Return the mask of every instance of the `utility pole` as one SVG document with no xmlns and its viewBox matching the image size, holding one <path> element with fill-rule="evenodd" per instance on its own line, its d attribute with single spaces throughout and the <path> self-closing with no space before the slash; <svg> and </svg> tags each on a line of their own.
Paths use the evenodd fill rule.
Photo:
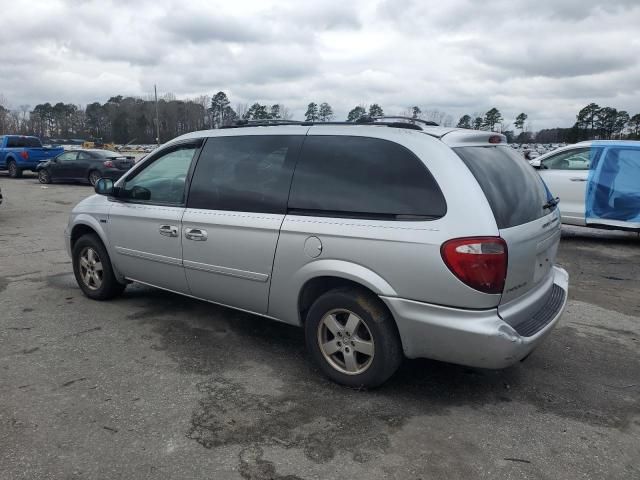
<svg viewBox="0 0 640 480">
<path fill-rule="evenodd" d="M 154 85 L 155 103 L 156 123 L 156 132 L 157 136 L 156 137 L 156 141 L 157 145 L 160 145 L 159 121 L 158 106 L 157 89 L 155 83 Z"/>
</svg>

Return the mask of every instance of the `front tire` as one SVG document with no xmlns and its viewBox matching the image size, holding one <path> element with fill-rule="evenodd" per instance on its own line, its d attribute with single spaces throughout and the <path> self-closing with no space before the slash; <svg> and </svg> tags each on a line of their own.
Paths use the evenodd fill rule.
<svg viewBox="0 0 640 480">
<path fill-rule="evenodd" d="M 88 180 L 91 185 L 95 187 L 95 186 L 97 182 L 101 177 L 100 173 L 96 170 L 92 170 L 89 174 L 88 176 Z"/>
<path fill-rule="evenodd" d="M 73 246 L 72 255 L 74 275 L 80 288 L 87 297 L 96 300 L 107 300 L 115 297 L 121 294 L 127 286 L 119 282 L 115 277 L 109 256 L 100 238 L 95 234 L 85 234 L 79 238 Z"/>
<path fill-rule="evenodd" d="M 38 171 L 38 179 L 41 184 L 50 184 L 51 182 L 51 176 L 49 172 L 45 169 L 43 169 Z"/>
<path fill-rule="evenodd" d="M 326 376 L 337 383 L 354 388 L 374 388 L 388 380 L 401 364 L 403 357 L 401 342 L 393 318 L 379 298 L 363 289 L 348 287 L 332 290 L 320 296 L 309 309 L 305 323 L 305 339 L 310 355 Z"/>
<path fill-rule="evenodd" d="M 19 168 L 14 160 L 11 160 L 8 164 L 8 169 L 9 177 L 12 178 L 21 178 L 22 176 L 22 169 Z"/>
</svg>

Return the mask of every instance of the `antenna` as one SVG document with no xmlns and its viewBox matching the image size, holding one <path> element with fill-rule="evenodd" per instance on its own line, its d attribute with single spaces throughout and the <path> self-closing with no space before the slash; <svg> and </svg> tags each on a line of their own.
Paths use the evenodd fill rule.
<svg viewBox="0 0 640 480">
<path fill-rule="evenodd" d="M 158 106 L 157 89 L 155 83 L 154 86 L 155 103 L 156 123 L 156 134 L 157 134 L 156 138 L 156 142 L 159 147 L 160 143 L 159 122 Z"/>
</svg>

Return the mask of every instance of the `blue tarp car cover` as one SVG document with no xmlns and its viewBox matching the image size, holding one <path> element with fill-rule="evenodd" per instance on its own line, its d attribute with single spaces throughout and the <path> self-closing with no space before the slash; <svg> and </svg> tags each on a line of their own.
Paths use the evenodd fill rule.
<svg viewBox="0 0 640 480">
<path fill-rule="evenodd" d="M 587 185 L 585 202 L 587 223 L 632 228 L 640 228 L 640 142 L 603 142 L 593 141 L 590 153 L 590 168 Z"/>
</svg>

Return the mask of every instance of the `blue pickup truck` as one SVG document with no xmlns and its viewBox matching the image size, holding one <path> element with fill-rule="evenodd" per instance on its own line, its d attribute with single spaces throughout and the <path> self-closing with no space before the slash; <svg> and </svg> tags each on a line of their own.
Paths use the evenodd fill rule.
<svg viewBox="0 0 640 480">
<path fill-rule="evenodd" d="M 30 170 L 35 172 L 39 163 L 50 159 L 60 154 L 65 150 L 61 147 L 44 147 L 38 137 L 14 135 L 5 135 L 0 137 L 0 170 L 8 170 L 10 178 L 17 178 L 21 177 L 24 170 Z"/>
</svg>

